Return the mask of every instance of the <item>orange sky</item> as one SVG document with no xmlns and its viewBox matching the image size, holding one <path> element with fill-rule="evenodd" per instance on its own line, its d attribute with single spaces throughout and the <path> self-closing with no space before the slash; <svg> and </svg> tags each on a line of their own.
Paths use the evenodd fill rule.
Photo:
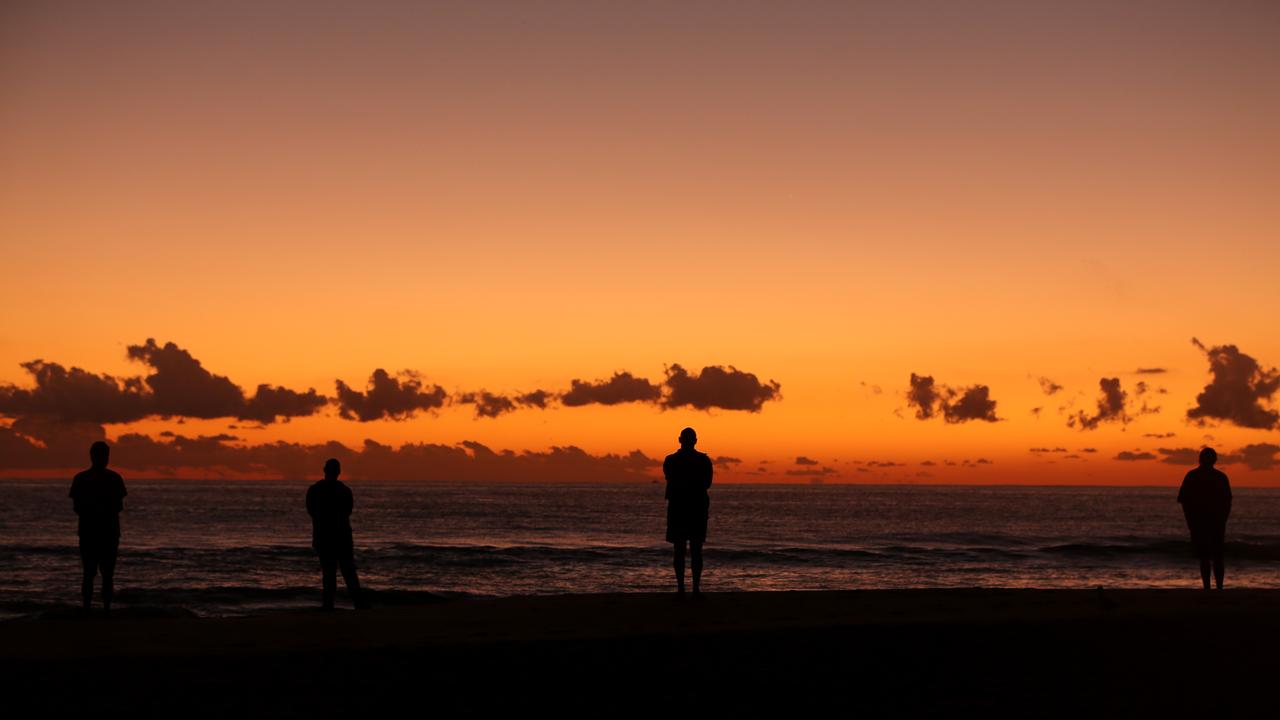
<svg viewBox="0 0 1280 720">
<path fill-rule="evenodd" d="M 31 386 L 19 363 L 37 358 L 121 377 L 146 374 L 124 351 L 150 337 L 176 343 L 247 390 L 263 382 L 333 395 L 335 378 L 361 389 L 374 368 L 412 369 L 449 391 L 553 389 L 625 370 L 658 381 L 665 365 L 729 365 L 781 383 L 782 398 L 755 412 L 658 408 L 650 404 L 521 410 L 488 420 L 459 405 L 403 421 L 349 422 L 335 412 L 234 432 L 241 442 L 478 442 L 516 450 L 575 444 L 591 453 L 668 453 L 681 426 L 697 426 L 705 451 L 746 461 L 723 469 L 724 478 L 782 480 L 800 455 L 833 469 L 826 481 L 1174 483 L 1184 470 L 1161 462 L 1112 460 L 1122 450 L 1280 443 L 1280 431 L 1215 422 L 1196 428 L 1184 416 L 1210 379 L 1207 357 L 1189 341 L 1236 346 L 1268 368 L 1280 363 L 1277 229 L 1280 225 L 1280 11 L 1270 3 L 924 3 L 647 3 L 640 7 L 590 3 L 122 3 L 6 3 L 0 14 L 0 383 Z M 904 397 L 913 371 L 954 387 L 988 385 L 1000 422 L 917 420 Z M 1100 377 L 1151 382 L 1153 413 L 1083 431 L 1066 425 L 1067 413 L 1095 408 Z M 107 429 L 223 433 L 229 421 L 152 420 Z M 1239 484 L 1277 483 L 1280 469 L 1227 469 Z M 1031 447 L 1097 448 L 1079 460 L 1047 461 Z M 1036 380 L 1043 375 L 1065 388 L 1047 397 Z M 964 459 L 993 461 L 971 469 L 942 465 Z M 861 473 L 867 460 L 904 464 Z M 1137 367 L 1168 368 L 1159 376 L 1136 376 Z"/>
</svg>

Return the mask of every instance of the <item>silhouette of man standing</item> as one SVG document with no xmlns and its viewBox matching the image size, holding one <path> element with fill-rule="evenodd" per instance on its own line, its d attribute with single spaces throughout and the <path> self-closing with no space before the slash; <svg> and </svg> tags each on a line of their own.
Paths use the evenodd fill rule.
<svg viewBox="0 0 1280 720">
<path fill-rule="evenodd" d="M 1216 451 L 1207 447 L 1200 452 L 1199 466 L 1186 474 L 1177 499 L 1181 504 L 1195 551 L 1199 559 L 1204 590 L 1210 589 L 1210 573 L 1211 565 L 1218 589 L 1222 590 L 1224 577 L 1223 549 L 1226 523 L 1232 507 L 1232 495 L 1227 475 L 1213 467 L 1217 460 Z"/>
<path fill-rule="evenodd" d="M 353 509 L 353 496 L 348 486 L 337 479 L 342 469 L 337 459 L 328 459 L 324 466 L 324 479 L 313 484 L 307 492 L 306 505 L 313 524 L 313 547 L 319 556 L 322 572 L 323 594 L 323 610 L 333 610 L 336 591 L 336 571 L 340 567 L 346 586 L 357 609 L 365 607 L 361 594 L 353 554 L 353 541 L 349 518 Z"/>
<path fill-rule="evenodd" d="M 120 533 L 119 514 L 123 508 L 122 502 L 127 493 L 121 475 L 107 468 L 109 457 L 109 447 L 105 442 L 97 441 L 88 449 L 92 467 L 75 475 L 69 494 L 78 518 L 79 548 L 83 566 L 82 599 L 84 614 L 91 611 L 94 578 L 100 571 L 102 578 L 102 595 L 104 612 L 109 615 L 113 596 L 113 577 L 118 552 Z"/>
<path fill-rule="evenodd" d="M 662 467 L 666 478 L 667 520 L 666 538 L 674 547 L 674 567 L 678 592 L 682 596 L 685 591 L 685 563 L 686 543 L 691 557 L 693 593 L 699 595 L 702 569 L 702 546 L 705 541 L 709 514 L 709 497 L 708 490 L 712 483 L 713 470 L 710 458 L 705 454 L 694 449 L 697 442 L 696 432 L 691 428 L 684 428 L 679 435 L 680 450 L 667 456 Z"/>
</svg>

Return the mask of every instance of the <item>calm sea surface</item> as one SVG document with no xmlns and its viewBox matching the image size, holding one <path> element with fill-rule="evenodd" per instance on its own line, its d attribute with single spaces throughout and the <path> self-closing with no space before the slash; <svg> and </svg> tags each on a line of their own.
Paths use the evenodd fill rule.
<svg viewBox="0 0 1280 720">
<path fill-rule="evenodd" d="M 708 591 L 952 587 L 1197 587 L 1200 583 L 1173 488 L 1074 488 L 889 486 L 723 486 L 713 488 L 704 585 Z M 437 485 L 354 481 L 357 565 L 377 604 L 415 602 L 437 592 L 488 595 L 661 591 L 671 589 L 662 486 Z M 303 502 L 307 482 L 130 481 L 116 581 L 118 605 L 182 606 L 206 615 L 239 614 L 319 604 L 319 569 L 309 546 L 310 528 Z M 0 616 L 10 617 L 78 603 L 79 563 L 68 482 L 3 480 L 0 485 L 5 510 L 0 515 Z M 1280 490 L 1238 489 L 1228 533 L 1228 587 L 1280 587 Z"/>
</svg>

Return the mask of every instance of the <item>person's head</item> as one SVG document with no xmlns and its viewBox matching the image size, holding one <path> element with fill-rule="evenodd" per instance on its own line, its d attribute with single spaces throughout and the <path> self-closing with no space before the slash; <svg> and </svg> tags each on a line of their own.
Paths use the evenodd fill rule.
<svg viewBox="0 0 1280 720">
<path fill-rule="evenodd" d="M 1212 467 L 1216 462 L 1218 458 L 1216 451 L 1210 447 L 1205 447 L 1200 451 L 1199 458 L 1200 465 L 1204 467 Z"/>
<path fill-rule="evenodd" d="M 695 430 L 690 427 L 686 427 L 681 432 L 679 436 L 679 442 L 682 448 L 691 449 L 697 444 L 697 436 Z"/>
<path fill-rule="evenodd" d="M 107 467 L 109 460 L 110 448 L 104 441 L 97 441 L 91 444 L 89 451 L 91 462 L 94 467 Z"/>
<path fill-rule="evenodd" d="M 326 461 L 324 468 L 324 473 L 325 479 L 332 480 L 336 480 L 340 474 L 341 470 L 340 462 L 337 459 L 331 458 Z"/>
</svg>

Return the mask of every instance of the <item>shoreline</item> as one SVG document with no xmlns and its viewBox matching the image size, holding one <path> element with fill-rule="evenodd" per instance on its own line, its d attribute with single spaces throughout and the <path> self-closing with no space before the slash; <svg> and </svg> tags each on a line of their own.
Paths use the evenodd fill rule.
<svg viewBox="0 0 1280 720">
<path fill-rule="evenodd" d="M 461 599 L 364 611 L 284 612 L 236 618 L 129 617 L 25 620 L 0 622 L 0 671 L 20 688 L 31 710 L 88 712 L 102 702 L 120 709 L 142 703 L 199 716 L 287 707 L 300 716 L 392 706 L 429 691 L 433 708 L 460 712 L 534 707 L 587 709 L 615 701 L 657 711 L 674 701 L 709 710 L 805 707 L 816 710 L 847 709 L 854 694 L 862 707 L 887 711 L 968 708 L 1010 713 L 1067 707 L 1105 697 L 1103 714 L 1161 707 L 1171 711 L 1263 708 L 1280 636 L 1280 590 L 992 590 L 977 589 L 710 593 L 701 601 L 664 594 L 567 595 Z M 1219 681 L 1227 691 L 1177 695 L 1185 677 L 1206 688 Z M 68 676 L 87 677 L 85 694 L 58 692 Z M 317 691 L 318 677 L 345 687 L 339 695 Z M 204 699 L 199 707 L 183 700 L 192 691 Z M 219 697 L 217 687 L 238 689 Z"/>
</svg>

